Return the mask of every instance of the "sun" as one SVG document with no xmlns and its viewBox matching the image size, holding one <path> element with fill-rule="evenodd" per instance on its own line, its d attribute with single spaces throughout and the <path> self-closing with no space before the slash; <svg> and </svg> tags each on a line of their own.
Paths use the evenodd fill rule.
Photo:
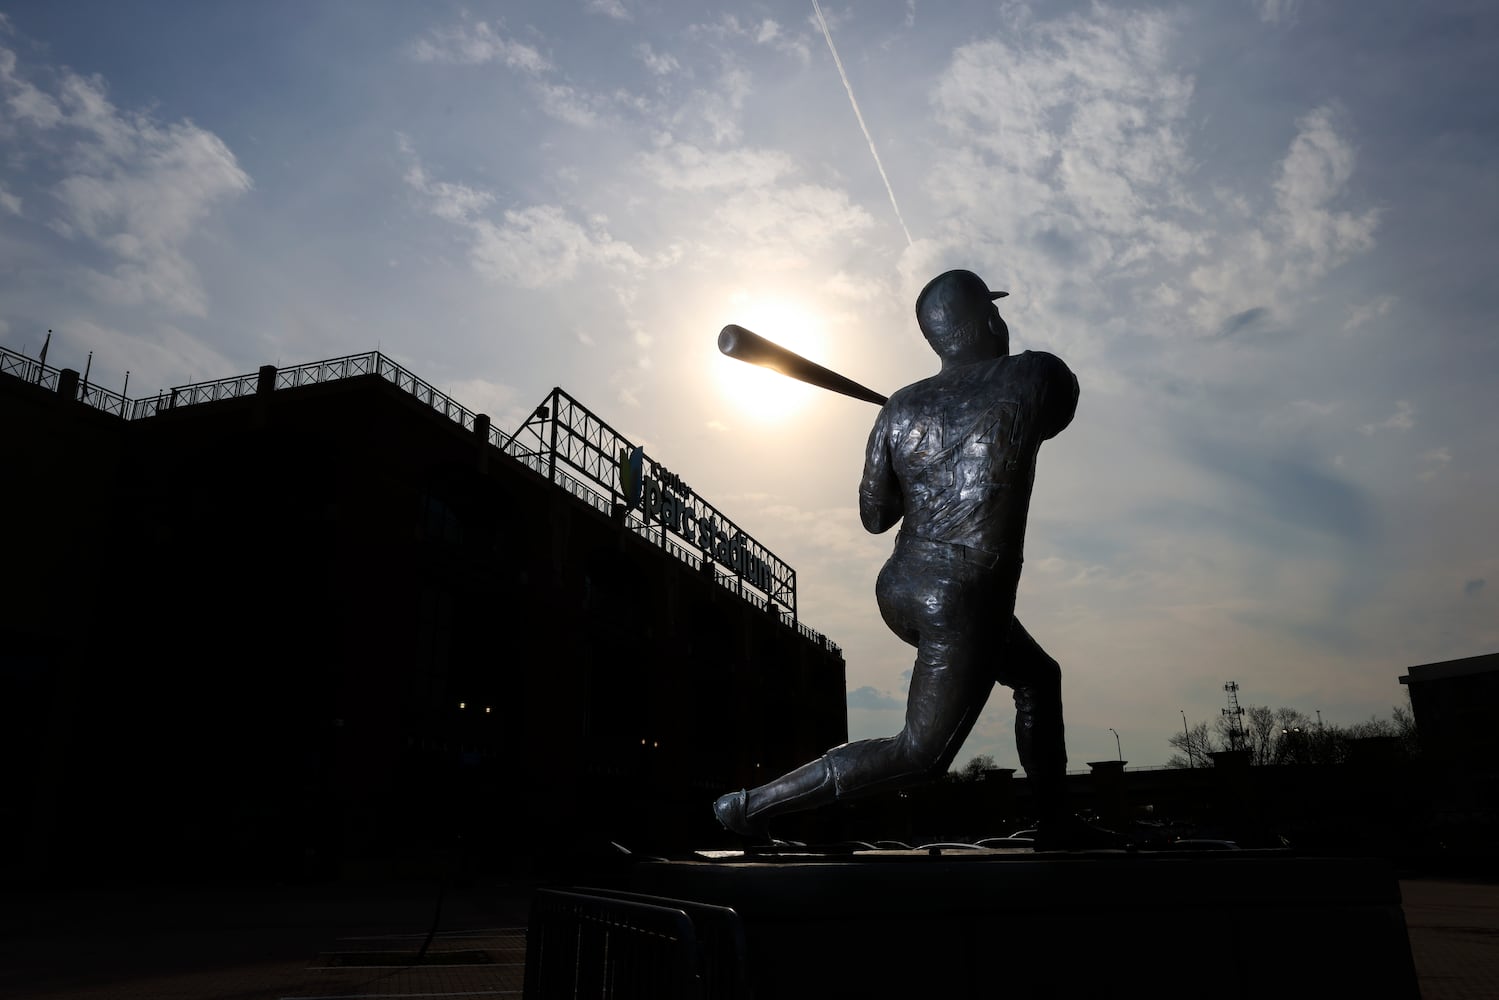
<svg viewBox="0 0 1499 1000">
<path fill-rule="evenodd" d="M 765 423 L 783 422 L 801 412 L 821 391 L 784 375 L 718 354 L 713 367 L 721 396 L 734 404 L 744 415 Z M 756 298 L 741 294 L 732 299 L 729 320 L 811 360 L 822 363 L 826 339 L 823 326 L 814 310 L 788 299 Z"/>
</svg>

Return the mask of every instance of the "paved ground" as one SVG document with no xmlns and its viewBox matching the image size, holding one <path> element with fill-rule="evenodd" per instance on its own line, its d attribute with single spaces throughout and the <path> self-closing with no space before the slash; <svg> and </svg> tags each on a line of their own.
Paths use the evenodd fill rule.
<svg viewBox="0 0 1499 1000">
<path fill-rule="evenodd" d="M 435 883 L 369 887 L 351 886 L 70 891 L 5 893 L 0 908 L 0 997 L 34 1000 L 276 1000 L 280 998 L 465 997 L 521 996 L 527 891 L 499 885 L 446 892 L 437 930 L 421 965 L 413 965 L 433 923 L 439 890 Z"/>
<path fill-rule="evenodd" d="M 1499 884 L 1456 881 L 1402 880 L 1401 887 L 1413 955 L 1420 982 L 1423 1000 L 1492 1000 L 1499 997 Z"/>
<path fill-rule="evenodd" d="M 409 884 L 366 887 L 155 889 L 7 892 L 0 896 L 0 997 L 34 1000 L 361 1000 L 377 998 L 466 998 L 520 996 L 523 975 L 526 890 L 515 886 L 484 886 L 445 893 L 439 923 L 422 966 L 411 965 L 434 920 L 437 886 Z M 1409 880 L 1401 882 L 1412 948 L 1424 1000 L 1499 999 L 1499 885 L 1448 880 Z"/>
</svg>

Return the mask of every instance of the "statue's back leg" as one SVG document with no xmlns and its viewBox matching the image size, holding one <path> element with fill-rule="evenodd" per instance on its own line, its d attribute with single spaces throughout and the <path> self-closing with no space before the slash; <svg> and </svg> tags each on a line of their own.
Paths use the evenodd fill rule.
<svg viewBox="0 0 1499 1000">
<path fill-rule="evenodd" d="M 1043 813 L 1057 807 L 1065 791 L 1065 776 L 1067 761 L 1061 692 L 1061 672 L 1059 664 L 1045 652 L 1016 618 L 1011 624 L 1007 643 L 997 671 L 997 680 L 1013 689 L 1016 708 L 1015 729 L 1018 755 L 1028 778 L 1038 793 L 1038 805 Z"/>
</svg>

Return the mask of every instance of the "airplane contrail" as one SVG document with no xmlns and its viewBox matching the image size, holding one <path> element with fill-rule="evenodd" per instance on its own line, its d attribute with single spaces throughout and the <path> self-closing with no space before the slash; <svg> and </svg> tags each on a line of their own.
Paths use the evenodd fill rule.
<svg viewBox="0 0 1499 1000">
<path fill-rule="evenodd" d="M 914 243 L 901 214 L 893 189 L 881 161 L 874 142 L 865 122 L 832 38 L 818 0 L 811 0 L 814 12 L 846 91 L 858 123 L 866 139 L 877 168 L 886 188 L 892 207 L 909 245 Z"/>
</svg>

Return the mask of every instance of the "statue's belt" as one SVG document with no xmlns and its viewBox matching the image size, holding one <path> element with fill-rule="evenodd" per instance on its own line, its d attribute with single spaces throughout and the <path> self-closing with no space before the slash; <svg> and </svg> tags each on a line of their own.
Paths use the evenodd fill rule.
<svg viewBox="0 0 1499 1000">
<path fill-rule="evenodd" d="M 942 553 L 948 557 L 955 557 L 966 563 L 980 568 L 993 569 L 1006 562 L 1012 562 L 1018 566 L 1022 557 L 1002 551 L 995 551 L 961 543 L 930 538 L 904 529 L 898 535 L 897 548 L 925 547 Z"/>
</svg>

